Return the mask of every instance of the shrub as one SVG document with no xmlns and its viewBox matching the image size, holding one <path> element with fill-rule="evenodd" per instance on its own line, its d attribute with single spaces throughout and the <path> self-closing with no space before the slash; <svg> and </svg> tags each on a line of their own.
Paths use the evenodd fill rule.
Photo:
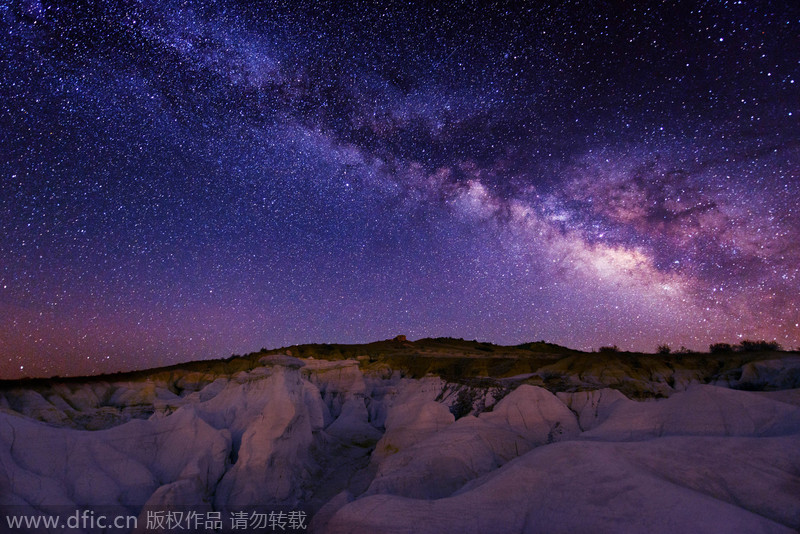
<svg viewBox="0 0 800 534">
<path fill-rule="evenodd" d="M 749 340 L 742 340 L 737 347 L 737 350 L 744 352 L 771 351 L 781 351 L 781 346 L 776 341 L 768 342 L 764 340 L 755 341 Z"/>
<path fill-rule="evenodd" d="M 657 347 L 657 354 L 670 354 L 671 350 L 670 346 L 667 344 L 662 344 Z"/>
<path fill-rule="evenodd" d="M 618 346 L 614 345 L 610 346 L 603 346 L 598 349 L 598 352 L 603 353 L 615 353 L 620 352 L 620 350 Z"/>
<path fill-rule="evenodd" d="M 733 349 L 732 345 L 727 343 L 714 343 L 716 344 L 711 344 L 709 348 L 711 353 L 718 353 L 731 352 Z"/>
<path fill-rule="evenodd" d="M 744 340 L 735 345 L 733 345 L 726 343 L 717 343 L 710 345 L 710 353 L 737 352 L 749 352 L 772 351 L 781 351 L 782 349 L 781 345 L 775 341 L 769 342 L 762 340 L 755 341 L 751 340 Z"/>
</svg>

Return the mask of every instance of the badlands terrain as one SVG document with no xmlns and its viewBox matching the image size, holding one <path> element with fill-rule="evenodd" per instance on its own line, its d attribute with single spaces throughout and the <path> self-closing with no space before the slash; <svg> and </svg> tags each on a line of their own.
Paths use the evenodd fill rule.
<svg viewBox="0 0 800 534">
<path fill-rule="evenodd" d="M 0 506 L 15 513 L 47 514 L 81 506 L 114 507 L 142 517 L 144 509 L 187 506 L 224 512 L 261 507 L 306 512 L 308 532 L 337 533 L 698 532 L 797 532 L 800 527 L 800 357 L 792 352 L 743 351 L 646 355 L 611 351 L 584 353 L 541 342 L 509 347 L 445 338 L 410 342 L 400 338 L 366 345 L 307 345 L 151 370 L 92 377 L 0 381 Z"/>
</svg>

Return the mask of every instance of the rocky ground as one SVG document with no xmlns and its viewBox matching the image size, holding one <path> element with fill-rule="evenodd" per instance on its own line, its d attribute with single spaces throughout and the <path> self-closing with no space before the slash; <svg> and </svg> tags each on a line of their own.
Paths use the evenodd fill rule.
<svg viewBox="0 0 800 534">
<path fill-rule="evenodd" d="M 507 347 L 445 339 L 410 342 L 400 339 L 363 346 L 305 346 L 134 373 L 84 378 L 0 382 L 0 505 L 38 513 L 78 505 L 119 506 L 137 515 L 145 506 L 202 505 L 221 512 L 250 506 L 300 508 L 308 512 L 310 531 L 344 533 L 381 532 L 795 532 L 800 526 L 800 354 L 783 352 L 657 355 L 577 352 L 544 343 Z"/>
</svg>

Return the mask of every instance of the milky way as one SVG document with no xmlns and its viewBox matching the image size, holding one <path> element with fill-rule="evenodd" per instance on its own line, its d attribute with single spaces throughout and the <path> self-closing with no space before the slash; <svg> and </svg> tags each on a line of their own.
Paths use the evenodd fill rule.
<svg viewBox="0 0 800 534">
<path fill-rule="evenodd" d="M 765 338 L 794 349 L 800 342 L 800 9 L 795 2 L 603 3 L 460 4 L 444 7 L 378 3 L 274 3 L 129 0 L 105 2 L 0 2 L 0 181 L 0 376 L 72 374 L 131 369 L 307 342 L 364 342 L 395 336 L 452 336 L 510 344 L 542 339 L 584 350 L 615 343 L 624 349 L 652 351 L 661 343 L 703 350 L 711 343 Z"/>
</svg>

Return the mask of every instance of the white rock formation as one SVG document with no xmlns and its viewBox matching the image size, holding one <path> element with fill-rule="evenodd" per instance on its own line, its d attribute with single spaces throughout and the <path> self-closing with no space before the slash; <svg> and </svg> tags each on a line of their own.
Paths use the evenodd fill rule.
<svg viewBox="0 0 800 534">
<path fill-rule="evenodd" d="M 191 496 L 191 501 L 207 499 L 225 471 L 231 444 L 230 433 L 226 430 L 216 430 L 198 417 L 192 408 L 186 406 L 167 419 L 152 421 L 137 420 L 106 430 L 91 432 L 53 427 L 8 413 L 0 413 L 0 478 L 8 482 L 0 496 L 14 495 L 16 500 L 40 509 L 55 505 L 121 505 L 136 509 L 146 502 L 160 486 L 181 480 L 191 480 L 197 493 Z"/>
<path fill-rule="evenodd" d="M 218 508 L 225 508 L 230 502 L 240 506 L 260 505 L 266 502 L 282 502 L 297 504 L 302 498 L 301 482 L 311 476 L 309 448 L 313 440 L 313 432 L 321 430 L 324 422 L 321 398 L 317 390 L 309 383 L 302 380 L 297 370 L 277 366 L 269 377 L 256 383 L 253 388 L 255 395 L 246 395 L 244 402 L 237 404 L 246 408 L 239 413 L 231 414 L 230 427 L 242 431 L 236 462 L 225 474 L 216 489 L 215 503 Z M 219 407 L 226 406 L 226 399 L 221 398 L 227 389 L 209 402 Z"/>
<path fill-rule="evenodd" d="M 442 405 L 430 401 L 405 407 L 395 406 L 387 420 L 387 431 L 373 456 L 380 464 L 376 476 L 366 493 L 386 493 L 421 498 L 440 498 L 451 494 L 469 481 L 493 470 L 537 445 L 576 437 L 579 431 L 575 415 L 551 393 L 539 387 L 522 385 L 495 406 L 494 411 L 481 414 L 480 418 L 466 416 L 451 424 L 453 417 Z"/>
<path fill-rule="evenodd" d="M 669 435 L 726 436 L 766 436 L 786 434 L 800 429 L 800 412 L 796 408 L 753 393 L 705 385 L 694 385 L 684 392 L 680 392 L 665 400 L 641 402 L 616 402 L 611 405 L 604 421 L 582 434 L 582 438 L 622 441 L 638 440 Z"/>
<path fill-rule="evenodd" d="M 547 390 L 537 386 L 521 385 L 495 405 L 492 411 L 480 415 L 481 419 L 500 427 L 507 427 L 517 432 L 531 443 L 537 445 L 575 438 L 580 431 L 576 417 L 563 402 Z"/>
<path fill-rule="evenodd" d="M 800 389 L 751 392 L 695 383 L 696 370 L 683 375 L 666 367 L 655 374 L 676 384 L 649 384 L 640 376 L 637 391 L 670 392 L 670 398 L 635 402 L 612 388 L 553 394 L 540 387 L 522 384 L 485 412 L 456 419 L 449 409 L 457 391 L 438 378 L 409 379 L 385 370 L 364 376 L 357 360 L 330 361 L 269 356 L 226 372 L 170 369 L 140 378 L 66 382 L 0 391 L 0 504 L 42 513 L 64 506 L 109 505 L 140 513 L 142 506 L 202 506 L 221 511 L 245 506 L 305 506 L 317 514 L 309 520 L 315 532 L 679 532 L 788 532 L 800 529 Z M 770 361 L 748 363 L 726 383 L 779 387 L 793 382 L 793 357 L 786 367 Z M 600 369 L 594 374 L 562 383 L 584 384 L 619 378 L 614 370 Z"/>
<path fill-rule="evenodd" d="M 677 437 L 630 443 L 568 441 L 537 448 L 466 487 L 456 495 L 438 500 L 416 499 L 386 494 L 366 496 L 344 505 L 326 524 L 326 533 L 337 534 L 370 532 L 381 533 L 421 533 L 459 532 L 468 533 L 603 532 L 613 533 L 736 532 L 792 532 L 800 526 L 800 482 L 798 478 L 800 437 L 794 435 L 780 438 L 715 438 Z"/>
<path fill-rule="evenodd" d="M 419 399 L 415 402 L 401 403 L 394 403 L 385 421 L 385 433 L 378 443 L 372 459 L 379 463 L 386 457 L 408 448 L 439 432 L 455 421 L 454 417 L 446 405 L 430 400 Z"/>
<path fill-rule="evenodd" d="M 568 408 L 577 414 L 579 426 L 583 430 L 589 430 L 605 421 L 619 403 L 628 404 L 633 402 L 616 390 L 606 388 L 603 389 L 570 393 L 557 393 L 558 398 L 562 400 Z"/>
</svg>

